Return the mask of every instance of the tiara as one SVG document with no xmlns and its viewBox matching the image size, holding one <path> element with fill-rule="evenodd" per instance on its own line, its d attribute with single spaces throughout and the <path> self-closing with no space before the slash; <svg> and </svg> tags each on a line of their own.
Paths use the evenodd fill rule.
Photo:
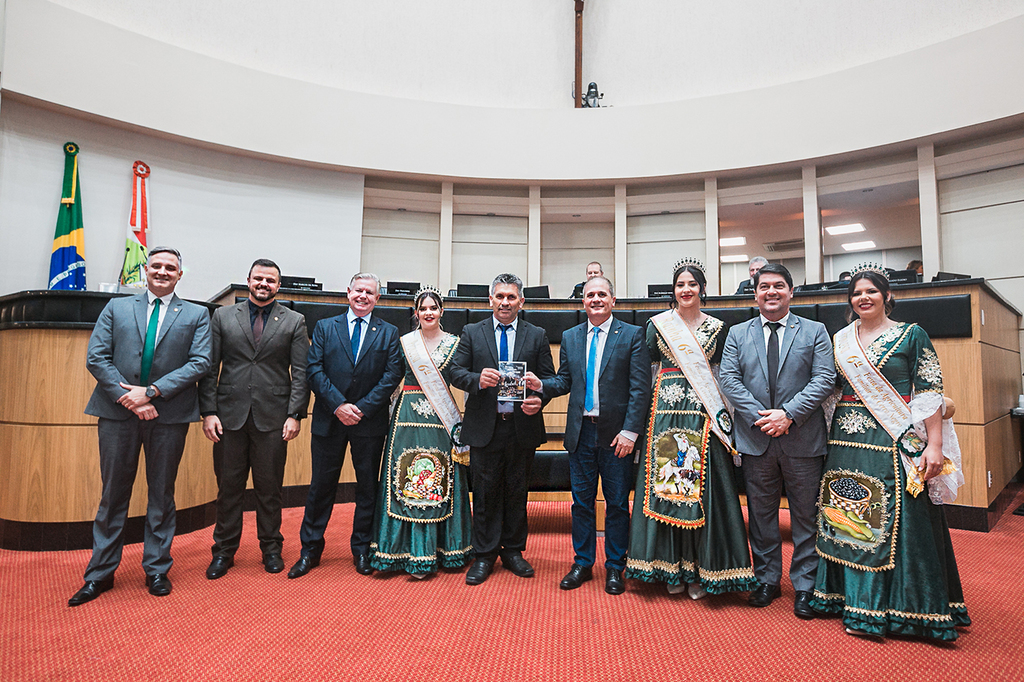
<svg viewBox="0 0 1024 682">
<path fill-rule="evenodd" d="M 872 272 L 884 277 L 888 282 L 888 274 L 882 266 L 873 262 L 862 262 L 864 263 L 857 264 L 852 271 L 851 276 L 854 277 L 859 274 L 865 272 Z"/>
<path fill-rule="evenodd" d="M 693 257 L 688 256 L 678 259 L 673 266 L 673 274 L 681 268 L 686 266 L 693 267 L 699 270 L 701 273 L 706 275 L 705 267 L 702 261 Z"/>
<path fill-rule="evenodd" d="M 441 297 L 441 292 L 438 288 L 428 284 L 420 287 L 420 289 L 415 293 L 414 300 L 418 300 L 422 296 L 427 293 L 433 293 L 440 297 Z"/>
</svg>

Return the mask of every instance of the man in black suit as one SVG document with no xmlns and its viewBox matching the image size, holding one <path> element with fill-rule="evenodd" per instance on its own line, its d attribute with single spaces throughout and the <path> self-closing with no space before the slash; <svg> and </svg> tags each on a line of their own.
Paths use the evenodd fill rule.
<svg viewBox="0 0 1024 682">
<path fill-rule="evenodd" d="M 542 382 L 529 374 L 530 389 L 543 390 L 544 400 L 569 393 L 564 443 L 568 452 L 573 499 L 572 512 L 572 537 L 575 555 L 574 563 L 560 584 L 561 589 L 572 590 L 591 579 L 596 555 L 596 495 L 599 475 L 606 503 L 605 546 L 606 592 L 619 595 L 625 591 L 622 573 L 625 568 L 629 529 L 629 495 L 633 486 L 633 451 L 638 434 L 642 432 L 651 397 L 651 373 L 650 360 L 642 329 L 611 317 L 615 299 L 613 285 L 600 274 L 587 280 L 582 301 L 589 320 L 566 331 L 561 340 L 559 369 L 556 378 Z"/>
<path fill-rule="evenodd" d="M 280 269 L 273 261 L 258 258 L 251 267 L 248 277 L 249 298 L 244 302 L 219 308 L 212 317 L 212 369 L 199 383 L 204 435 L 213 443 L 214 467 L 218 482 L 217 519 L 213 535 L 212 560 L 205 574 L 208 579 L 218 579 L 228 572 L 240 542 L 242 530 L 242 499 L 251 470 L 256 501 L 257 532 L 266 572 L 279 574 L 285 567 L 281 556 L 283 537 L 280 533 L 283 477 L 287 454 L 287 443 L 299 435 L 299 422 L 305 415 L 310 397 L 305 375 L 309 345 L 304 316 L 274 301 L 280 286 Z"/>
<path fill-rule="evenodd" d="M 150 594 L 163 597 L 173 589 L 167 574 L 173 563 L 170 551 L 175 532 L 176 510 L 174 500 L 175 481 L 190 423 L 199 420 L 197 381 L 209 370 L 211 349 L 209 315 L 204 307 L 184 301 L 173 292 L 182 275 L 180 254 L 172 248 L 158 247 L 151 249 L 145 268 L 147 291 L 134 296 L 112 298 L 100 314 L 88 343 L 87 366 L 98 382 L 84 412 L 97 417 L 102 495 L 93 528 L 93 554 L 85 573 L 85 585 L 68 600 L 69 607 L 87 603 L 111 588 L 122 556 L 123 530 L 139 463 L 140 448 L 144 448 L 148 497 L 144 538 L 143 565 Z"/>
<path fill-rule="evenodd" d="M 592 261 L 587 265 L 586 274 L 586 280 L 574 286 L 574 289 L 569 298 L 583 298 L 583 289 L 587 281 L 596 276 L 604 276 L 602 265 L 596 261 Z"/>
<path fill-rule="evenodd" d="M 368 555 L 382 452 L 388 425 L 388 403 L 402 376 L 403 365 L 397 327 L 371 315 L 380 294 L 380 280 L 373 273 L 359 273 L 352 277 L 348 290 L 349 309 L 345 314 L 319 321 L 315 327 L 308 356 L 307 380 L 315 396 L 311 433 L 311 480 L 300 535 L 302 546 L 301 557 L 288 574 L 289 578 L 301 577 L 319 565 L 324 546 L 324 534 L 332 512 L 346 448 L 350 446 L 356 477 L 356 502 L 350 546 L 357 571 L 367 576 L 373 572 Z"/>
<path fill-rule="evenodd" d="M 767 259 L 758 256 L 751 259 L 748 264 L 748 269 L 749 279 L 740 281 L 734 295 L 741 295 L 753 290 L 754 286 L 754 276 L 761 268 L 768 264 Z"/>
<path fill-rule="evenodd" d="M 461 440 L 471 448 L 470 456 L 473 491 L 473 541 L 475 560 L 466 576 L 466 584 L 482 584 L 491 573 L 496 558 L 500 557 L 504 566 L 520 577 L 533 577 L 534 569 L 522 555 L 528 537 L 526 509 L 530 469 L 537 447 L 547 441 L 540 395 L 534 393 L 521 402 L 498 402 L 499 361 L 525 361 L 527 370 L 544 379 L 554 375 L 550 346 L 545 331 L 517 317 L 523 305 L 522 282 L 516 275 L 505 273 L 495 278 L 490 287 L 489 301 L 494 314 L 485 320 L 465 327 L 452 366 L 452 384 L 467 393 Z"/>
</svg>

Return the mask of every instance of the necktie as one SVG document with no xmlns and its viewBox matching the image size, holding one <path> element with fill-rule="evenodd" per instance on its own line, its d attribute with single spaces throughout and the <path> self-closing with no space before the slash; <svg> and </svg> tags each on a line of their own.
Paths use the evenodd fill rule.
<svg viewBox="0 0 1024 682">
<path fill-rule="evenodd" d="M 264 309 L 259 309 L 256 313 L 256 317 L 254 321 L 252 331 L 253 331 L 254 341 L 257 347 L 259 346 L 264 328 Z"/>
<path fill-rule="evenodd" d="M 140 376 L 140 384 L 143 386 L 148 386 L 150 373 L 155 349 L 157 333 L 159 324 L 159 313 L 161 301 L 159 298 L 154 300 L 154 306 L 149 321 L 142 356 Z"/>
<path fill-rule="evenodd" d="M 586 390 L 584 410 L 586 412 L 593 411 L 595 404 L 595 389 L 597 381 L 597 355 L 599 340 L 599 335 L 602 330 L 598 327 L 594 327 L 592 331 L 592 338 L 589 350 L 587 365 Z"/>
<path fill-rule="evenodd" d="M 779 366 L 779 341 L 777 331 L 782 324 L 778 322 L 767 322 L 770 332 L 767 347 L 767 358 L 770 400 L 770 407 L 775 409 L 776 405 L 777 378 Z"/>
<path fill-rule="evenodd" d="M 511 325 L 498 324 L 501 331 L 501 334 L 499 352 L 499 360 L 504 362 L 509 360 L 508 337 L 507 333 L 510 328 L 511 330 Z"/>
<path fill-rule="evenodd" d="M 355 320 L 355 326 L 351 341 L 351 346 L 353 362 L 357 361 L 361 337 L 361 324 L 365 321 L 358 316 Z"/>
</svg>

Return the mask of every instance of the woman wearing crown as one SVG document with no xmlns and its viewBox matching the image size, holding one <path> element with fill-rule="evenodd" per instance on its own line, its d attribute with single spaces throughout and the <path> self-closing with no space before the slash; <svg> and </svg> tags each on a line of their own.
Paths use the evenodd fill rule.
<svg viewBox="0 0 1024 682">
<path fill-rule="evenodd" d="M 457 444 L 461 418 L 449 388 L 448 371 L 460 338 L 445 332 L 440 328 L 443 306 L 439 290 L 425 286 L 414 297 L 414 313 L 418 328 L 400 338 L 407 371 L 392 416 L 381 475 L 370 555 L 371 566 L 382 571 L 404 571 L 420 579 L 442 567 L 453 568 L 466 566 L 471 556 L 471 517 L 466 479 L 469 449 Z"/>
<path fill-rule="evenodd" d="M 947 418 L 939 360 L 927 334 L 918 325 L 896 322 L 888 317 L 895 304 L 884 269 L 866 263 L 855 268 L 848 289 L 849 319 L 858 318 L 833 337 L 841 394 L 833 417 L 819 501 L 817 552 L 820 557 L 812 606 L 818 611 L 842 615 L 848 634 L 878 636 L 889 634 L 921 636 L 950 641 L 958 638 L 956 627 L 970 625 L 942 504 L 953 500 L 963 480 L 956 434 Z"/>
<path fill-rule="evenodd" d="M 731 419 L 714 374 L 721 357 L 725 323 L 700 311 L 707 285 L 703 265 L 695 259 L 683 258 L 673 268 L 674 297 L 671 309 L 652 318 L 645 332 L 653 364 L 654 391 L 635 492 L 626 575 L 647 582 L 665 582 L 671 594 L 688 590 L 692 599 L 732 591 L 746 591 L 756 587 L 744 523 L 733 475 Z"/>
</svg>

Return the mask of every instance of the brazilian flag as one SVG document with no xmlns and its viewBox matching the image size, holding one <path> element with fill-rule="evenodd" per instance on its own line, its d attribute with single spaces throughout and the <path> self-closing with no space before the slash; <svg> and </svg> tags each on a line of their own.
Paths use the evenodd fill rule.
<svg viewBox="0 0 1024 682">
<path fill-rule="evenodd" d="M 62 196 L 58 214 L 50 264 L 49 289 L 74 290 L 86 290 L 86 276 L 84 254 L 84 235 L 77 156 L 79 152 L 79 146 L 71 141 L 64 144 L 65 162 Z"/>
</svg>

